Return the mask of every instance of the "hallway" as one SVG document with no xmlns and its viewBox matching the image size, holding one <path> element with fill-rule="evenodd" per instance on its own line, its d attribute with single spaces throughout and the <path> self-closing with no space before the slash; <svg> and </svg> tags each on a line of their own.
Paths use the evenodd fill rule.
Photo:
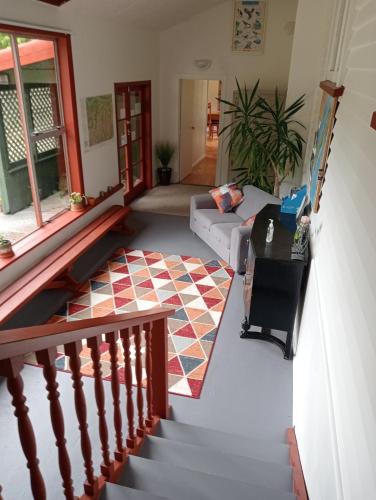
<svg viewBox="0 0 376 500">
<path fill-rule="evenodd" d="M 207 186 L 211 187 L 215 185 L 216 173 L 217 160 L 218 146 L 218 138 L 216 135 L 212 138 L 207 138 L 205 152 L 205 157 L 198 164 L 194 166 L 191 173 L 181 181 L 181 184 L 200 185 Z"/>
</svg>

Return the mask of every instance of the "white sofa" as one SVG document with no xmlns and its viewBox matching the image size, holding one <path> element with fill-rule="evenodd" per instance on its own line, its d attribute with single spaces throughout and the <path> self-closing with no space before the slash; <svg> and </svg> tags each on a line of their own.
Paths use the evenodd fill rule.
<svg viewBox="0 0 376 500">
<path fill-rule="evenodd" d="M 281 200 L 253 186 L 249 185 L 243 187 L 244 198 L 243 202 L 232 212 L 221 214 L 210 194 L 196 195 L 191 198 L 190 215 L 190 229 L 207 243 L 221 258 L 230 264 L 233 269 L 239 273 L 244 273 L 245 269 L 245 261 L 247 254 L 247 241 L 251 233 L 251 226 L 242 226 L 243 222 L 253 215 L 258 213 L 266 204 L 281 204 Z"/>
</svg>

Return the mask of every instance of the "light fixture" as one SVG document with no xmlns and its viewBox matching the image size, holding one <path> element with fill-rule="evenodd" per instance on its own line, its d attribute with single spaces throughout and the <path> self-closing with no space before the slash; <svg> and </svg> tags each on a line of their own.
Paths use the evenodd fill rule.
<svg viewBox="0 0 376 500">
<path fill-rule="evenodd" d="M 194 62 L 195 66 L 199 69 L 204 70 L 208 69 L 211 67 L 212 61 L 209 59 L 196 59 Z"/>
</svg>

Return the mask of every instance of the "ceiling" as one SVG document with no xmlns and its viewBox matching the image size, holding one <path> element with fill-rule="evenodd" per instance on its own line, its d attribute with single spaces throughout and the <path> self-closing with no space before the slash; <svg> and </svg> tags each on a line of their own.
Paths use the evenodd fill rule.
<svg viewBox="0 0 376 500">
<path fill-rule="evenodd" d="M 96 16 L 113 20 L 120 20 L 128 26 L 143 29 L 161 31 L 185 20 L 218 4 L 222 3 L 225 0 L 72 0 L 58 8 L 62 10 L 89 11 Z"/>
</svg>

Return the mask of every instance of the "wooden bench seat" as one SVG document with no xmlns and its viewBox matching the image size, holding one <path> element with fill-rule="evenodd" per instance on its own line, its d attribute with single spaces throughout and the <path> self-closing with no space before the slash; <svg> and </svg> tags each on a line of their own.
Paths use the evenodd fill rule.
<svg viewBox="0 0 376 500">
<path fill-rule="evenodd" d="M 110 230 L 126 230 L 124 221 L 129 211 L 128 207 L 116 205 L 109 209 L 58 248 L 0 293 L 0 326 L 43 289 L 52 288 L 66 288 L 72 290 L 78 289 L 79 285 L 69 274 L 76 260 L 96 242 Z"/>
</svg>

